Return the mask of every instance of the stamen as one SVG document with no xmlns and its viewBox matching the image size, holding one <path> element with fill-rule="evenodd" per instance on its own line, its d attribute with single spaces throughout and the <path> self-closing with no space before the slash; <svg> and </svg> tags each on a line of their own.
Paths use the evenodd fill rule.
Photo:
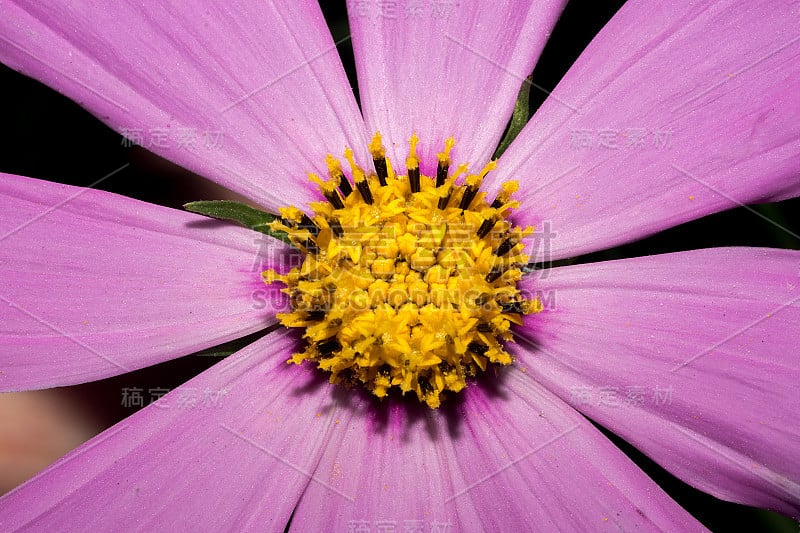
<svg viewBox="0 0 800 533">
<path fill-rule="evenodd" d="M 313 173 L 309 173 L 309 179 L 319 185 L 321 191 L 327 200 L 337 209 L 344 209 L 344 204 L 337 190 L 337 183 L 332 179 L 328 181 L 324 181 L 317 175 Z"/>
<path fill-rule="evenodd" d="M 410 186 L 412 193 L 420 192 L 420 178 L 419 159 L 416 152 L 417 145 L 419 140 L 415 132 L 410 139 L 410 146 L 409 155 L 406 161 L 406 165 L 407 169 Z"/>
<path fill-rule="evenodd" d="M 452 186 L 449 192 L 445 195 L 447 196 L 440 197 L 440 198 L 437 205 L 438 209 L 442 210 L 446 209 L 450 199 L 452 195 Z"/>
<path fill-rule="evenodd" d="M 490 217 L 492 218 L 485 219 L 479 228 L 476 235 L 480 238 L 482 238 L 489 234 L 489 233 L 495 225 L 498 220 L 494 217 Z"/>
<path fill-rule="evenodd" d="M 301 214 L 300 222 L 297 228 L 307 230 L 315 237 L 319 235 L 320 229 L 316 224 L 310 217 L 304 213 Z"/>
<path fill-rule="evenodd" d="M 485 294 L 481 294 L 475 301 L 475 304 L 479 306 L 483 306 L 492 301 L 494 301 L 493 300 L 492 296 L 487 293 L 483 293 Z"/>
<path fill-rule="evenodd" d="M 492 208 L 499 209 L 504 205 L 508 204 L 512 195 L 518 190 L 518 184 L 515 180 L 510 182 L 506 182 L 503 184 L 501 192 L 497 196 L 493 203 L 491 205 Z"/>
<path fill-rule="evenodd" d="M 367 179 L 362 169 L 355 163 L 352 149 L 348 148 L 345 149 L 344 154 L 350 165 L 354 182 L 362 197 L 365 203 L 372 205 L 374 201 Z"/>
<path fill-rule="evenodd" d="M 306 249 L 307 253 L 315 254 L 315 255 L 319 253 L 319 249 L 315 242 L 310 237 L 299 243 L 299 244 Z"/>
<path fill-rule="evenodd" d="M 341 350 L 342 347 L 338 340 L 334 337 L 333 337 L 324 341 L 317 343 L 317 349 L 321 356 L 323 357 L 332 355 L 335 351 Z"/>
<path fill-rule="evenodd" d="M 381 134 L 377 131 L 369 146 L 369 149 L 372 155 L 375 169 L 381 186 L 386 186 L 387 182 L 388 172 L 385 155 L 385 149 L 382 142 Z"/>
<path fill-rule="evenodd" d="M 344 209 L 344 204 L 338 192 L 336 190 L 329 192 L 322 191 L 328 201 L 332 204 L 334 208 L 339 209 Z"/>
<path fill-rule="evenodd" d="M 513 247 L 517 244 L 512 237 L 509 237 L 503 240 L 494 253 L 496 256 L 501 257 L 508 253 Z"/>
<path fill-rule="evenodd" d="M 327 313 L 325 310 L 314 310 L 316 311 L 311 311 L 307 313 L 306 318 L 309 321 L 322 321 L 325 317 Z"/>
<path fill-rule="evenodd" d="M 466 182 L 467 186 L 462 197 L 459 207 L 461 209 L 468 209 L 475 197 L 486 175 L 497 166 L 496 161 L 491 161 L 484 166 L 484 167 L 478 175 L 472 175 L 467 178 Z"/>
<path fill-rule="evenodd" d="M 441 152 L 437 154 L 438 158 L 436 184 L 436 188 L 442 186 L 446 181 L 448 174 L 450 162 L 450 153 L 455 144 L 455 138 L 451 136 L 445 142 L 445 149 Z"/>
<path fill-rule="evenodd" d="M 501 307 L 504 313 L 525 314 L 527 309 L 527 305 L 526 302 L 516 301 L 501 304 Z"/>
<path fill-rule="evenodd" d="M 345 198 L 352 193 L 352 187 L 349 181 L 342 171 L 340 162 L 331 154 L 328 154 L 325 161 L 332 181 L 338 185 L 342 193 Z"/>
<path fill-rule="evenodd" d="M 420 177 L 420 171 L 418 167 L 414 168 L 408 168 L 408 175 L 411 191 L 412 193 L 416 193 L 420 192 L 421 188 Z"/>
<path fill-rule="evenodd" d="M 425 396 L 429 396 L 434 390 L 432 384 L 431 386 L 430 380 L 426 377 L 418 377 L 418 383 L 424 397 Z"/>
<path fill-rule="evenodd" d="M 356 181 L 356 185 L 365 203 L 371 205 L 375 202 L 371 191 L 368 182 L 362 174 L 360 181 Z"/>
<path fill-rule="evenodd" d="M 489 351 L 489 347 L 484 344 L 477 342 L 471 342 L 468 346 L 469 350 L 479 355 L 483 356 Z"/>
<path fill-rule="evenodd" d="M 346 176 L 342 175 L 339 182 L 339 188 L 345 198 L 349 196 L 353 192 L 352 186 L 350 182 Z"/>
<path fill-rule="evenodd" d="M 479 189 L 481 182 L 479 176 L 471 175 L 466 179 L 466 186 L 459 204 L 459 209 L 465 210 L 468 209 Z"/>
<path fill-rule="evenodd" d="M 502 266 L 494 266 L 485 278 L 487 283 L 492 283 L 502 276 L 505 272 Z"/>
<path fill-rule="evenodd" d="M 328 222 L 330 227 L 333 233 L 336 237 L 341 237 L 344 232 L 342 227 L 338 219 L 332 218 L 328 220 Z"/>
<path fill-rule="evenodd" d="M 455 173 L 447 181 L 449 182 L 448 191 L 446 195 L 441 197 L 438 203 L 437 207 L 441 210 L 446 209 L 450 200 L 452 196 L 453 190 L 453 184 L 460 175 L 466 172 L 468 168 L 468 164 L 460 164 Z"/>
</svg>

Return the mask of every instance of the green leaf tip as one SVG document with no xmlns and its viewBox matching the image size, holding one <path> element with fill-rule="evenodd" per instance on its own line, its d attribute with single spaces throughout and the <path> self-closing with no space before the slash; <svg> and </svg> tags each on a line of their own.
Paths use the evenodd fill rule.
<svg viewBox="0 0 800 533">
<path fill-rule="evenodd" d="M 236 201 L 228 200 L 212 200 L 208 201 L 197 201 L 186 203 L 183 207 L 188 211 L 220 220 L 232 221 L 255 231 L 266 234 L 283 241 L 289 243 L 288 237 L 284 232 L 272 230 L 269 225 L 277 216 Z"/>
<path fill-rule="evenodd" d="M 510 122 L 503 138 L 493 156 L 493 160 L 499 158 L 506 150 L 522 130 L 527 123 L 531 116 L 530 103 L 530 93 L 532 81 L 532 76 L 528 76 L 523 82 L 518 95 Z"/>
</svg>

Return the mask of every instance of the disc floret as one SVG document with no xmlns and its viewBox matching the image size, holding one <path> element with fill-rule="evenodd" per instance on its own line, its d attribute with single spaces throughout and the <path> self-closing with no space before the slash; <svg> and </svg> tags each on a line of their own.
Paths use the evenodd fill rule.
<svg viewBox="0 0 800 533">
<path fill-rule="evenodd" d="M 411 137 L 405 175 L 395 174 L 378 132 L 369 145 L 375 170 L 369 173 L 357 165 L 349 147 L 344 154 L 349 165 L 352 185 L 335 156 L 327 155 L 328 179 L 309 174 L 328 201 L 312 203 L 313 216 L 293 207 L 281 209 L 281 218 L 272 223 L 272 229 L 284 231 L 305 256 L 302 265 L 283 275 L 270 270 L 262 274 L 265 283 L 284 282 L 292 310 L 277 316 L 284 326 L 305 328 L 306 349 L 293 355 L 289 362 L 315 361 L 320 369 L 330 372 L 332 383 L 361 384 L 381 399 L 395 387 L 404 394 L 411 391 L 432 408 L 439 407 L 444 391 L 460 392 L 470 379 L 492 364 L 508 365 L 513 361 L 502 345 L 512 339 L 510 324 L 520 324 L 522 315 L 542 310 L 537 299 L 525 299 L 516 286 L 528 261 L 520 241 L 534 230 L 515 227 L 506 219 L 518 203 L 511 198 L 518 185 L 508 181 L 491 204 L 479 189 L 485 175 L 497 166 L 493 160 L 476 174 L 467 174 L 467 165 L 461 165 L 450 175 L 450 153 L 455 143 L 453 138 L 446 139 L 435 177 L 420 173 L 416 134 Z"/>
</svg>

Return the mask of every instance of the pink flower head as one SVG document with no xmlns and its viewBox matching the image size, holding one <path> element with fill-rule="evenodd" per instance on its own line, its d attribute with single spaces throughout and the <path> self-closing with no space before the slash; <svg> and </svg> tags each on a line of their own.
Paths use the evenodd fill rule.
<svg viewBox="0 0 800 533">
<path fill-rule="evenodd" d="M 598 430 L 589 419 L 621 436 L 673 475 L 719 498 L 800 516 L 800 334 L 800 252 L 776 249 L 716 248 L 531 271 L 518 284 L 543 303 L 541 312 L 525 315 L 506 347 L 515 360 L 436 410 L 393 396 L 381 403 L 365 393 L 331 385 L 314 366 L 285 364 L 303 346 L 298 334 L 277 329 L 75 450 L 0 500 L 0 529 L 52 530 L 283 530 L 334 531 L 433 531 L 595 529 L 694 530 L 702 527 Z M 565 1 L 348 2 L 361 106 L 356 101 L 317 2 L 55 2 L 0 2 L 0 61 L 70 96 L 123 135 L 158 132 L 150 150 L 249 198 L 268 211 L 325 200 L 306 174 L 328 174 L 324 156 L 351 148 L 359 167 L 372 170 L 371 137 L 381 131 L 388 161 L 401 166 L 411 155 L 407 139 L 416 132 L 419 170 L 436 176 L 438 153 L 451 135 L 458 139 L 450 158 L 479 170 L 489 161 L 510 118 L 521 83 L 530 74 Z M 696 3 L 629 1 L 596 37 L 480 185 L 491 200 L 509 180 L 520 182 L 513 223 L 537 228 L 527 242 L 530 256 L 558 260 L 616 246 L 733 206 L 791 198 L 800 195 L 800 41 L 797 3 L 720 0 Z M 273 326 L 287 302 L 278 285 L 262 283 L 262 270 L 287 271 L 292 248 L 274 239 L 254 250 L 255 232 L 111 194 L 4 174 L 0 183 L 0 391 L 38 389 L 98 380 L 175 358 Z M 188 131 L 224 134 L 224 142 L 178 143 Z M 189 408 L 178 408 L 185 390 L 208 391 Z"/>
</svg>

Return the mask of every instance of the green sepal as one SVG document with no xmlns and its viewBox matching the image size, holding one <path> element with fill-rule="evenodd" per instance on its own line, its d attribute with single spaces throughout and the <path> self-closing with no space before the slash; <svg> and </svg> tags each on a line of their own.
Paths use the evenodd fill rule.
<svg viewBox="0 0 800 533">
<path fill-rule="evenodd" d="M 530 104 L 530 94 L 532 77 L 528 76 L 523 82 L 518 95 L 510 122 L 505 134 L 494 154 L 493 159 L 499 158 L 506 150 L 521 131 L 531 117 Z"/>
<path fill-rule="evenodd" d="M 222 220 L 233 221 L 251 229 L 271 236 L 287 243 L 291 244 L 286 233 L 279 231 L 273 231 L 268 225 L 278 217 L 272 214 L 235 201 L 227 200 L 212 200 L 210 201 L 198 201 L 186 203 L 183 207 L 191 212 Z"/>
</svg>

